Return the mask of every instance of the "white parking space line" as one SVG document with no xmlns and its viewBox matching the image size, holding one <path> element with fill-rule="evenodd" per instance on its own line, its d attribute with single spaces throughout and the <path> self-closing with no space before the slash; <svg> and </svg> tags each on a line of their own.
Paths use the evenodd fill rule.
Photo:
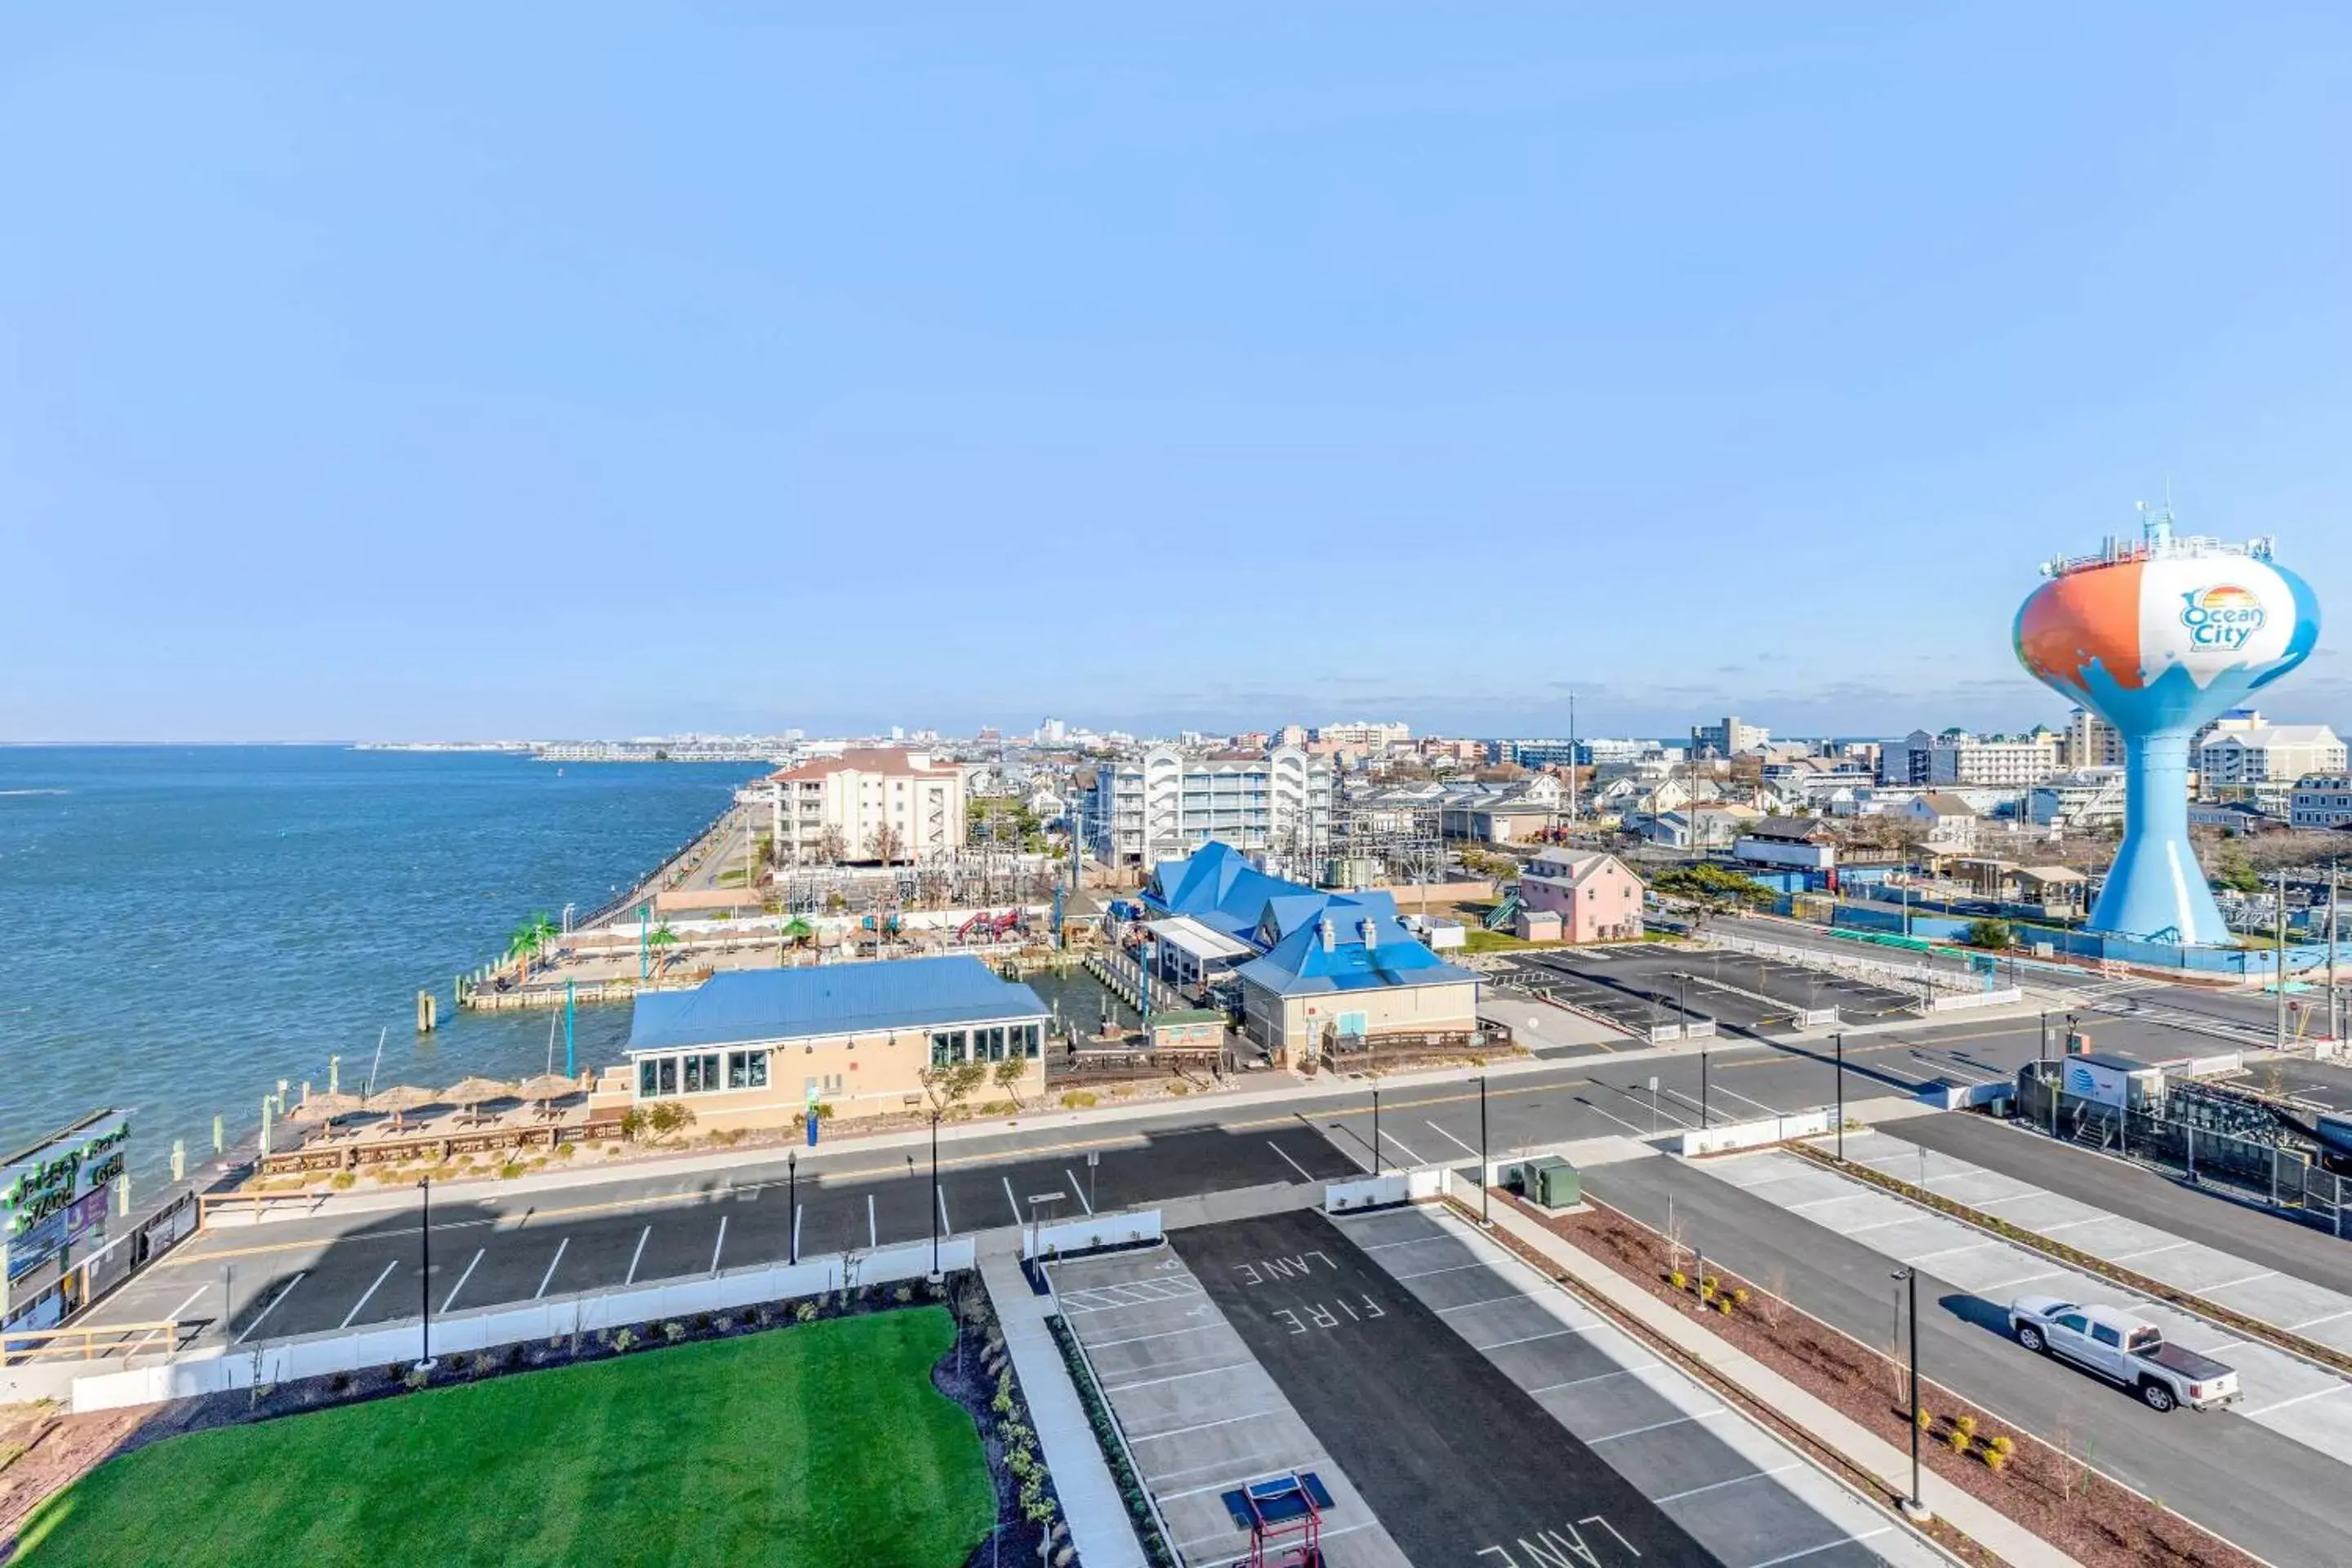
<svg viewBox="0 0 2352 1568">
<path fill-rule="evenodd" d="M 1662 1505 L 1729 1487 L 1785 1473 L 1802 1468 L 1801 1463 L 1793 1462 L 1686 1489 L 1651 1500 L 1654 1504 Z"/>
<path fill-rule="evenodd" d="M 478 1249 L 452 1288 L 439 1310 L 446 1313 L 483 1256 L 486 1249 Z"/>
<path fill-rule="evenodd" d="M 1436 1124 L 1425 1119 L 1424 1124 L 1429 1126 L 1434 1131 L 1453 1142 L 1466 1153 L 1476 1157 L 1478 1151 Z"/>
<path fill-rule="evenodd" d="M 2263 1280 L 2276 1276 L 2277 1270 L 2262 1270 L 2255 1273 L 2221 1283 L 2202 1288 L 2202 1293 L 2210 1296 L 2213 1292 Z"/>
<path fill-rule="evenodd" d="M 2291 1331 L 2295 1331 L 2322 1323 L 2336 1321 L 2347 1316 L 2352 1316 L 2352 1308 L 2333 1312 L 2287 1326 Z"/>
<path fill-rule="evenodd" d="M 1663 1364 L 1655 1360 L 1604 1373 L 1526 1390 L 1531 1395 L 1538 1395 L 1568 1388 L 1614 1378 L 1657 1367 Z"/>
<path fill-rule="evenodd" d="M 183 1301 L 163 1315 L 164 1321 L 176 1322 L 182 1313 L 194 1304 L 212 1287 L 208 1284 L 197 1288 Z M 152 1330 L 124 1353 L 126 1361 L 138 1353 L 162 1330 Z"/>
<path fill-rule="evenodd" d="M 1486 1261 L 1479 1260 L 1467 1263 L 1441 1267 L 1410 1273 L 1395 1274 L 1391 1277 L 1401 1282 L 1432 1276 L 1476 1268 L 1485 1268 L 1490 1267 Z"/>
<path fill-rule="evenodd" d="M 1779 1108 L 1730 1089 L 1720 1084 L 1710 1084 L 1710 1092 L 1720 1095 L 1727 1095 L 1737 1100 L 1740 1100 L 1775 1116 L 1784 1114 Z"/>
<path fill-rule="evenodd" d="M 650 1234 L 650 1225 L 642 1230 L 625 1279 L 624 1285 L 632 1284 L 646 1245 Z"/>
<path fill-rule="evenodd" d="M 1276 1412 L 1261 1411 L 1186 1426 L 1168 1431 L 1129 1436 L 1129 1444 L 1142 1443 L 1187 1435 L 1260 1418 Z"/>
<path fill-rule="evenodd" d="M 727 1219 L 722 1214 L 719 1220 L 710 1264 L 710 1272 L 714 1275 L 719 1272 L 720 1256 L 726 1232 Z"/>
<path fill-rule="evenodd" d="M 1913 1265 L 1924 1265 L 1932 1259 L 1949 1257 L 1987 1247 L 2005 1245 L 1996 1240 L 1988 1239 L 1975 1241 L 1936 1250 L 1901 1260 Z"/>
<path fill-rule="evenodd" d="M 1726 1413 L 1726 1407 L 1719 1405 L 1710 1410 L 1679 1416 L 1669 1420 L 1654 1423 L 1594 1438 L 1587 1439 L 1588 1447 L 1708 1418 Z"/>
<path fill-rule="evenodd" d="M 1597 1323 L 1541 1332 L 1476 1347 L 1483 1353 L 1496 1350 L 1552 1338 L 1583 1334 L 1601 1326 Z"/>
<path fill-rule="evenodd" d="M 1380 1134 L 1380 1141 L 1384 1144 L 1392 1145 L 1402 1152 L 1411 1164 L 1418 1166 L 1425 1163 L 1390 1131 L 1382 1129 Z M 1377 1148 L 1373 1153 L 1376 1163 L 1381 1159 Z"/>
<path fill-rule="evenodd" d="M 1302 1180 L 1311 1182 L 1315 1180 L 1299 1163 L 1277 1144 L 1268 1140 L 1267 1146 L 1294 1169 L 1297 1172 Z"/>
<path fill-rule="evenodd" d="M 1822 1553 L 1847 1544 L 1862 1542 L 1889 1532 L 1895 1527 L 1885 1525 L 1860 1534 L 1847 1536 L 1815 1546 L 1754 1563 L 1748 1568 L 1778 1568 L 1781 1565 Z"/>
<path fill-rule="evenodd" d="M 2184 1240 L 2113 1257 L 2106 1260 L 2111 1263 L 2120 1264 L 2127 1261 L 2152 1257 L 2198 1244 Z"/>
<path fill-rule="evenodd" d="M 1154 1386 L 1192 1378 L 1255 1367 L 1258 1363 L 1254 1360 L 1186 1373 L 1122 1384 L 1103 1385 L 1103 1393 L 1108 1394 L 1142 1387 Z"/>
<path fill-rule="evenodd" d="M 934 1189 L 937 1198 L 942 1236 L 952 1236 L 952 1226 L 949 1217 L 944 1196 L 944 1186 Z"/>
<path fill-rule="evenodd" d="M 1002 1178 L 1004 1192 L 1012 1213 L 1013 1225 L 1017 1227 L 1024 1226 L 1024 1223 L 1017 1199 L 1010 1184 L 1009 1174 Z"/>
<path fill-rule="evenodd" d="M 569 1238 L 566 1237 L 559 1239 L 559 1245 L 539 1288 L 534 1293 L 534 1300 L 542 1298 L 547 1290 L 567 1247 Z"/>
<path fill-rule="evenodd" d="M 2063 1270 L 2046 1270 L 1982 1287 L 1984 1291 L 2006 1291 L 2022 1284 L 2040 1279 L 2058 1277 Z"/>
<path fill-rule="evenodd" d="M 296 1274 L 262 1310 L 232 1343 L 242 1344 L 257 1330 L 262 1322 L 292 1291 L 307 1275 L 307 1270 Z"/>
<path fill-rule="evenodd" d="M 1072 1191 L 1084 1209 L 1087 1215 L 1092 1215 L 1094 1212 L 1083 1187 L 1074 1173 L 1066 1167 L 1065 1173 Z"/>
<path fill-rule="evenodd" d="M 2341 1393 L 2349 1385 L 2339 1382 L 2329 1386 L 2256 1407 L 2242 1408 L 2239 1412 L 2242 1417 L 2250 1418 L 2264 1415 L 2287 1407 Z"/>
<path fill-rule="evenodd" d="M 397 1266 L 397 1259 L 387 1264 L 367 1289 L 358 1299 L 338 1325 L 339 1329 L 349 1327 L 369 1300 Z"/>
</svg>

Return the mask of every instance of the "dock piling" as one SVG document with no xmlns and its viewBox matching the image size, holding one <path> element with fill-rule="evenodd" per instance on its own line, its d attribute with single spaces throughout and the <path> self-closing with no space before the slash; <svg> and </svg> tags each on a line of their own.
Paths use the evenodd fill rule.
<svg viewBox="0 0 2352 1568">
<path fill-rule="evenodd" d="M 185 1154 L 184 1139 L 174 1139 L 173 1146 L 171 1159 L 172 1177 L 175 1184 L 185 1179 Z"/>
<path fill-rule="evenodd" d="M 264 1157 L 269 1154 L 271 1150 L 273 1100 L 269 1096 L 264 1095 L 261 1104 L 261 1123 L 259 1151 Z"/>
<path fill-rule="evenodd" d="M 339 1072 L 340 1056 L 331 1054 L 330 1062 L 330 1094 L 340 1093 Z"/>
<path fill-rule="evenodd" d="M 212 1138 L 214 1152 L 217 1154 L 225 1152 L 225 1132 L 223 1117 L 216 1114 L 213 1120 Z"/>
<path fill-rule="evenodd" d="M 434 1033 L 437 1021 L 437 999 L 430 991 L 419 990 L 416 994 L 415 1030 L 421 1035 Z"/>
</svg>

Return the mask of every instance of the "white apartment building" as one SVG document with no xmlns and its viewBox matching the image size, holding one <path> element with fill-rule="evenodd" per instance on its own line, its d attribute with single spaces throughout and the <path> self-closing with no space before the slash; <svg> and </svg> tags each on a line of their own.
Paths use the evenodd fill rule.
<svg viewBox="0 0 2352 1568">
<path fill-rule="evenodd" d="M 1770 743 L 1769 728 L 1746 724 L 1736 716 L 1726 716 L 1718 723 L 1699 727 L 1696 732 L 1696 742 L 1700 749 L 1720 757 L 1741 755 L 1764 750 Z"/>
<path fill-rule="evenodd" d="M 1360 721 L 1323 725 L 1315 730 L 1313 739 L 1318 744 L 1362 752 L 1381 751 L 1392 744 L 1404 744 L 1412 740 L 1410 725 L 1401 722 Z"/>
<path fill-rule="evenodd" d="M 2338 773 L 2308 774 L 2298 779 L 2291 792 L 2289 816 L 2290 824 L 2296 828 L 2338 829 L 2352 826 L 2352 775 Z"/>
<path fill-rule="evenodd" d="M 774 773 L 752 789 L 768 796 L 772 837 L 792 863 L 824 863 L 829 848 L 837 849 L 841 859 L 908 861 L 961 848 L 966 841 L 966 781 L 963 770 L 951 763 L 934 764 L 928 753 L 898 748 L 850 747 L 840 753 Z"/>
<path fill-rule="evenodd" d="M 1338 788 L 1338 773 L 1329 759 L 1285 745 L 1264 753 L 1223 752 L 1191 756 L 1172 747 L 1157 746 L 1138 756 L 1099 765 L 1084 802 L 1085 831 L 1091 852 L 1108 865 L 1148 867 L 1190 855 L 1213 838 L 1244 851 L 1271 851 L 1305 865 L 1328 854 Z"/>
<path fill-rule="evenodd" d="M 2200 790 L 2209 799 L 2225 792 L 2286 784 L 2309 775 L 2345 773 L 2348 762 L 2345 744 L 2327 725 L 2259 724 L 2247 728 L 2219 728 L 2205 740 L 2197 753 Z"/>
<path fill-rule="evenodd" d="M 1882 782 L 1923 785 L 1934 788 L 1970 787 L 2022 789 L 2040 784 L 2060 771 L 2060 736 L 2041 728 L 2028 734 L 1979 736 L 1954 728 L 1935 735 L 1923 730 L 1912 732 L 1899 748 L 1890 748 Z"/>
<path fill-rule="evenodd" d="M 2037 826 L 2084 828 L 2120 825 L 2125 820 L 2126 795 L 2121 767 L 2078 769 L 2054 774 L 2032 789 L 2027 801 L 2027 816 Z"/>
<path fill-rule="evenodd" d="M 2125 748 L 2121 734 L 2099 716 L 2083 708 L 2072 709 L 2066 727 L 2060 736 L 2061 766 L 2070 770 L 2120 768 L 2125 765 Z"/>
</svg>

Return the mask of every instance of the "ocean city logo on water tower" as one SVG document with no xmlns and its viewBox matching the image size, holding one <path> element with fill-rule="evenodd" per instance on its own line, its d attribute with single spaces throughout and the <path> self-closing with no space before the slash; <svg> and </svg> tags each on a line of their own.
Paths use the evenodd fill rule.
<svg viewBox="0 0 2352 1568">
<path fill-rule="evenodd" d="M 2252 591 L 2237 584 L 2224 584 L 2184 594 L 2181 622 L 2189 630 L 2193 646 L 2232 651 L 2242 647 L 2251 637 L 2265 624 L 2266 613 L 2259 597 Z"/>
</svg>

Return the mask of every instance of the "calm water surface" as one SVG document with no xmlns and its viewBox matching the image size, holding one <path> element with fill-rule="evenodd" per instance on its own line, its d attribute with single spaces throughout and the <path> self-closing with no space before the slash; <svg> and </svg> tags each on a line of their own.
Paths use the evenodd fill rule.
<svg viewBox="0 0 2352 1568">
<path fill-rule="evenodd" d="M 226 1115 L 233 1134 L 257 1121 L 259 1100 L 280 1078 L 326 1086 L 329 1056 L 339 1054 L 347 1088 L 365 1080 L 381 1030 L 388 1029 L 375 1081 L 443 1087 L 474 1072 L 511 1079 L 545 1065 L 549 1013 L 456 1014 L 451 979 L 501 953 L 507 935 L 531 910 L 586 912 L 662 859 L 726 807 L 731 787 L 762 770 L 748 764 L 550 764 L 504 755 L 382 752 L 307 748 L 0 748 L 0 1157 L 100 1105 L 133 1110 L 132 1170 L 154 1183 L 175 1136 L 207 1152 L 213 1115 Z M 576 1039 L 583 1063 L 608 1062 L 627 1029 L 626 1007 L 581 1008 Z M 414 993 L 422 987 L 438 994 L 444 1026 L 431 1037 L 414 1034 Z"/>
</svg>

